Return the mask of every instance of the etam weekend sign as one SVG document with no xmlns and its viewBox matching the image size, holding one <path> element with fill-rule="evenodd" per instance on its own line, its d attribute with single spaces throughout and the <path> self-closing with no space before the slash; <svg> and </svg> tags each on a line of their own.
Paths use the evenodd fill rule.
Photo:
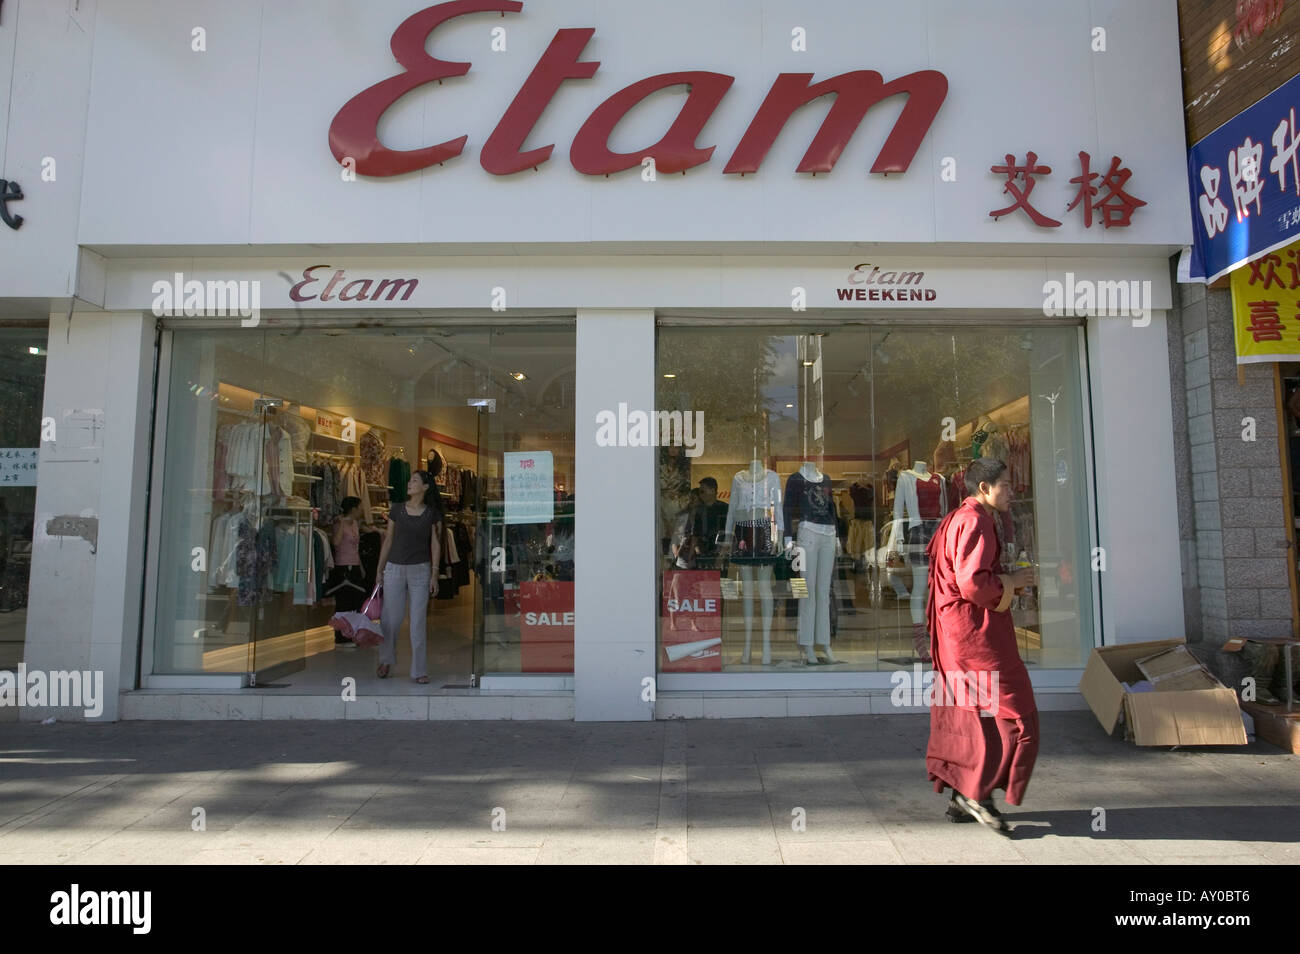
<svg viewBox="0 0 1300 954">
<path fill-rule="evenodd" d="M 907 101 L 871 168 L 871 173 L 905 172 L 946 97 L 949 82 L 943 73 L 929 69 L 913 72 L 886 83 L 879 72 L 858 69 L 812 84 L 812 73 L 779 73 L 723 170 L 727 174 L 755 173 L 795 110 L 823 96 L 835 94 L 833 105 L 796 170 L 802 173 L 830 172 L 871 107 L 890 97 L 906 93 Z M 574 169 L 586 175 L 608 175 L 643 165 L 649 159 L 661 173 L 683 173 L 710 160 L 717 146 L 700 147 L 695 142 L 735 80 L 735 76 L 703 69 L 656 74 L 619 90 L 595 108 L 574 137 L 568 154 Z M 398 151 L 382 145 L 377 130 L 384 113 L 400 98 L 427 84 L 468 73 L 472 63 L 439 60 L 425 50 L 431 34 L 446 21 L 475 12 L 518 13 L 524 4 L 515 0 L 456 0 L 425 8 L 402 22 L 392 34 L 391 51 L 405 71 L 380 81 L 353 97 L 336 113 L 329 130 L 329 148 L 340 163 L 367 177 L 390 177 L 420 170 L 461 155 L 469 135 L 420 149 Z M 601 63 L 579 59 L 596 30 L 588 27 L 558 30 L 480 150 L 479 162 L 489 174 L 504 176 L 539 167 L 551 159 L 554 143 L 524 152 L 522 146 L 563 82 L 593 79 Z M 682 85 L 690 90 L 677 118 L 659 141 L 633 153 L 614 153 L 607 144 L 616 125 L 634 107 L 656 91 Z M 472 112 L 463 103 L 447 107 L 461 114 Z"/>
</svg>

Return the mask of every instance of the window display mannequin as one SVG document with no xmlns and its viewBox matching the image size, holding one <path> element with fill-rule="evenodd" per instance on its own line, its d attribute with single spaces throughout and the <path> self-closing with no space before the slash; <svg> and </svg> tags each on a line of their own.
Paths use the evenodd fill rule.
<svg viewBox="0 0 1300 954">
<path fill-rule="evenodd" d="M 807 461 L 787 480 L 784 506 L 786 526 L 796 534 L 797 542 L 804 552 L 808 597 L 799 603 L 798 624 L 798 640 L 805 663 L 814 665 L 820 663 L 813 646 L 820 646 L 828 662 L 835 662 L 830 646 L 830 591 L 838 542 L 830 477 L 822 473 L 814 462 Z"/>
<path fill-rule="evenodd" d="M 926 462 L 917 460 L 910 469 L 900 473 L 894 503 L 894 518 L 905 520 L 912 575 L 910 609 L 912 617 L 915 655 L 923 662 L 930 662 L 929 646 L 930 641 L 925 622 L 925 608 L 927 592 L 928 567 L 925 549 L 941 518 L 946 514 L 948 501 L 946 482 L 942 476 L 931 472 Z"/>
<path fill-rule="evenodd" d="M 1005 435 L 1000 426 L 986 414 L 980 418 L 972 438 L 971 455 L 973 459 L 990 458 L 1005 461 L 1008 455 L 1008 445 Z"/>
<path fill-rule="evenodd" d="M 763 621 L 763 665 L 771 663 L 770 637 L 773 614 L 773 566 L 781 556 L 781 542 L 785 529 L 781 490 L 778 475 L 765 467 L 761 460 L 754 459 L 747 469 L 737 472 L 733 479 L 725 527 L 727 537 L 731 542 L 730 561 L 737 566 L 742 585 L 741 594 L 746 636 L 742 664 L 750 663 L 753 622 L 753 601 L 756 583 Z"/>
</svg>

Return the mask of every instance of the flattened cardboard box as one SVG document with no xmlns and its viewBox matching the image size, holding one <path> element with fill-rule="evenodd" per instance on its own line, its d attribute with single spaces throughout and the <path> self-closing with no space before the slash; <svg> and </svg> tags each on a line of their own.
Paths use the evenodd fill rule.
<svg viewBox="0 0 1300 954">
<path fill-rule="evenodd" d="M 1215 745 L 1248 744 L 1235 692 L 1210 677 L 1209 683 L 1194 675 L 1195 683 L 1205 684 L 1207 688 L 1129 693 L 1123 684 L 1141 681 L 1144 677 L 1136 663 L 1170 648 L 1186 645 L 1184 640 L 1173 639 L 1136 643 L 1094 648 L 1078 688 L 1106 733 L 1113 733 L 1122 712 L 1127 713 L 1127 723 L 1137 745 Z"/>
</svg>

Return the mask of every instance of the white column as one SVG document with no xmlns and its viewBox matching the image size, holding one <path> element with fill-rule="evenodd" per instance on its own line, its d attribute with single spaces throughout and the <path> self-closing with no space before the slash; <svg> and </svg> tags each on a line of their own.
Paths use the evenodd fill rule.
<svg viewBox="0 0 1300 954">
<path fill-rule="evenodd" d="M 103 673 L 103 720 L 116 720 L 119 692 L 132 688 L 137 648 L 145 530 L 145 488 L 151 400 L 154 336 L 152 317 L 137 313 L 75 314 L 70 324 L 65 314 L 51 315 L 43 417 L 53 419 L 55 440 L 41 442 L 25 652 L 28 671 L 77 670 Z M 49 521 L 60 516 L 84 518 L 96 526 L 95 553 L 89 541 L 76 536 L 49 535 Z M 84 718 L 82 709 L 23 709 L 23 720 Z"/>
<path fill-rule="evenodd" d="M 1144 328 L 1122 318 L 1089 318 L 1087 331 L 1093 410 L 1093 428 L 1100 546 L 1104 548 L 1107 568 L 1101 574 L 1103 634 L 1107 644 L 1185 637 L 1176 494 L 1190 492 L 1190 475 L 1175 473 L 1166 314 L 1157 310 Z"/>
<path fill-rule="evenodd" d="M 597 446 L 597 415 L 604 410 L 618 414 L 620 403 L 630 410 L 654 410 L 655 320 L 651 310 L 578 310 L 576 326 L 575 561 L 575 719 L 579 721 L 629 721 L 654 719 L 653 702 L 643 698 L 643 679 L 656 676 L 656 447 Z"/>
</svg>

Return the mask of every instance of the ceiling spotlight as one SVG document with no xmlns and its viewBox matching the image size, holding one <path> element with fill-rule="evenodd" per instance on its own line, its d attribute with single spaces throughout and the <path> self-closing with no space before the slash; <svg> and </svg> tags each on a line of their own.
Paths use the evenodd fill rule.
<svg viewBox="0 0 1300 954">
<path fill-rule="evenodd" d="M 523 381 L 527 379 L 527 375 L 521 371 L 510 372 L 510 375 L 514 380 L 519 381 Z"/>
<path fill-rule="evenodd" d="M 794 407 L 794 404 L 790 403 L 785 404 L 786 408 L 791 409 Z"/>
<path fill-rule="evenodd" d="M 810 367 L 813 366 L 815 362 L 811 360 L 805 360 L 801 363 L 806 367 Z"/>
<path fill-rule="evenodd" d="M 663 377 L 667 379 L 671 379 L 676 377 L 676 373 L 663 373 Z"/>
</svg>

